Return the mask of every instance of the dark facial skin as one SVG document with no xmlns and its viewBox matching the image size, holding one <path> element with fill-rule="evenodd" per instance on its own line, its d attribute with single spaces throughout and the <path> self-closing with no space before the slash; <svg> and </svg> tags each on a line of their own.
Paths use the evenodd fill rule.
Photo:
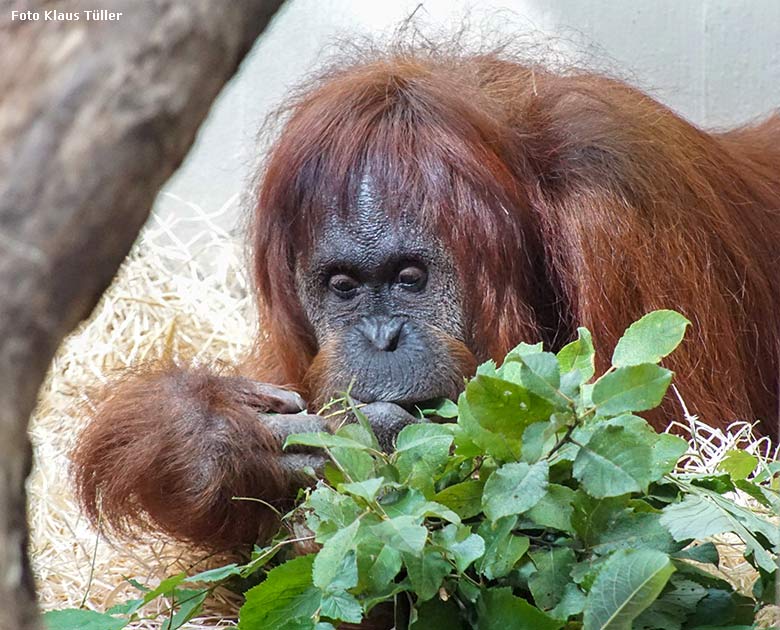
<svg viewBox="0 0 780 630">
<path fill-rule="evenodd" d="M 328 371 L 317 389 L 335 394 L 348 388 L 355 399 L 368 403 L 383 401 L 395 403 L 412 412 L 417 404 L 439 397 L 455 398 L 462 387 L 463 373 L 452 353 L 453 345 L 465 345 L 465 327 L 460 284 L 453 265 L 440 243 L 430 232 L 412 220 L 413 213 L 394 213 L 391 217 L 366 186 L 354 210 L 347 213 L 333 212 L 322 226 L 313 255 L 300 263 L 297 273 L 299 295 L 315 332 L 320 351 L 328 354 Z"/>
<path fill-rule="evenodd" d="M 276 517 L 249 501 L 232 501 L 233 496 L 257 496 L 286 505 L 299 488 L 312 485 L 311 471 L 321 476 L 329 456 L 324 450 L 297 444 L 281 449 L 290 434 L 336 430 L 341 424 L 354 420 L 350 413 L 317 415 L 317 411 L 333 397 L 349 390 L 370 424 L 381 449 L 390 453 L 402 428 L 422 420 L 414 412 L 436 397 L 456 398 L 477 361 L 468 348 L 470 322 L 466 321 L 460 277 L 435 232 L 416 222 L 419 208 L 389 212 L 367 188 L 353 208 L 329 214 L 315 236 L 314 252 L 297 260 L 296 289 L 316 338 L 317 352 L 301 385 L 314 398 L 308 401 L 282 387 L 237 377 L 174 369 L 123 380 L 98 412 L 77 454 L 81 494 L 96 523 L 108 507 L 114 523 L 122 526 L 134 518 L 148 527 L 150 515 L 156 526 L 174 536 L 222 549 L 253 540 L 259 533 L 265 539 L 278 529 Z M 140 442 L 150 455 L 137 469 L 126 470 Z M 147 475 L 150 460 L 155 474 Z"/>
</svg>

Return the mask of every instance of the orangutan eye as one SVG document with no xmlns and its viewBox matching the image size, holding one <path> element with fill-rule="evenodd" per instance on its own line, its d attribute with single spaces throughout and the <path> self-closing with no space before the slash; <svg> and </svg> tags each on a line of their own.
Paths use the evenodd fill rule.
<svg viewBox="0 0 780 630">
<path fill-rule="evenodd" d="M 396 283 L 406 289 L 411 290 L 421 290 L 425 285 L 427 278 L 427 274 L 425 270 L 415 265 L 409 265 L 400 270 L 396 279 Z"/>
<path fill-rule="evenodd" d="M 339 273 L 341 274 L 335 274 L 329 278 L 328 284 L 330 291 L 342 298 L 350 298 L 354 296 L 359 286 L 359 282 L 349 275 Z"/>
</svg>

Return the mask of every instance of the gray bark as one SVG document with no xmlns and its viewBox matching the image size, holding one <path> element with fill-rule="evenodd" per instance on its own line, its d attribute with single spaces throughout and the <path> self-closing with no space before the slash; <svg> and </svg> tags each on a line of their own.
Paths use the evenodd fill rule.
<svg viewBox="0 0 780 630">
<path fill-rule="evenodd" d="M 33 581 L 26 553 L 27 539 L 24 486 L 31 460 L 26 428 L 40 384 L 61 339 L 88 315 L 128 251 L 147 216 L 158 190 L 181 162 L 213 100 L 283 0 L 147 0 L 140 2 L 101 0 L 71 0 L 67 2 L 12 2 L 0 7 L 0 629 L 26 630 L 38 627 Z M 122 13 L 118 21 L 86 21 L 83 9 L 105 9 Z M 80 21 L 45 21 L 44 10 L 80 12 Z M 39 21 L 11 21 L 12 9 L 39 11 Z"/>
</svg>

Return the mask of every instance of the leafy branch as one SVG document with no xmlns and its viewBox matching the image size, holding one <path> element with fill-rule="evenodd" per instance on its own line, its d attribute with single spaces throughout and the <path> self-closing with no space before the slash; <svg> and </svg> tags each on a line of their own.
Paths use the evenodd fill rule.
<svg viewBox="0 0 780 630">
<path fill-rule="evenodd" d="M 304 521 L 319 547 L 318 552 L 290 558 L 270 568 L 286 538 L 258 553 L 248 565 L 232 565 L 190 578 L 176 575 L 142 597 L 140 607 L 165 592 L 180 601 L 179 611 L 167 620 L 166 630 L 173 630 L 199 610 L 209 589 L 193 594 L 179 586 L 196 580 L 221 585 L 237 577 L 262 579 L 246 593 L 238 624 L 242 630 L 330 630 L 344 623 L 359 623 L 382 608 L 401 627 L 413 630 L 452 630 L 474 628 L 619 630 L 632 628 L 674 630 L 751 627 L 760 608 L 773 600 L 777 570 L 777 526 L 733 500 L 741 492 L 771 513 L 778 513 L 778 467 L 737 450 L 724 459 L 717 474 L 686 474 L 675 472 L 690 448 L 679 436 L 656 433 L 638 413 L 657 407 L 665 395 L 673 374 L 658 364 L 679 345 L 690 322 L 673 311 L 655 311 L 632 325 L 614 348 L 611 367 L 596 379 L 591 333 L 580 327 L 577 339 L 553 355 L 538 345 L 519 344 L 499 366 L 492 362 L 481 365 L 455 404 L 449 400 L 423 413 L 458 420 L 452 423 L 419 422 L 400 431 L 393 454 L 381 453 L 369 424 L 354 407 L 359 423 L 342 426 L 336 433 L 290 436 L 288 443 L 322 447 L 334 463 L 285 520 Z M 743 542 L 745 560 L 755 568 L 757 578 L 750 598 L 718 576 L 719 553 L 708 538 L 730 531 Z M 139 608 L 103 614 L 104 626 L 68 624 L 67 628 L 121 628 Z M 53 612 L 46 619 L 51 630 L 67 627 Z"/>
</svg>

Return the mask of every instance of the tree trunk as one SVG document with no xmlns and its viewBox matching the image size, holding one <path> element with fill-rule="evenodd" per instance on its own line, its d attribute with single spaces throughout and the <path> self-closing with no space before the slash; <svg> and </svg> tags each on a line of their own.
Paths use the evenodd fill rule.
<svg viewBox="0 0 780 630">
<path fill-rule="evenodd" d="M 283 0 L 147 0 L 143 2 L 88 0 L 18 2 L 3 6 L 0 18 L 0 629 L 26 630 L 38 627 L 34 586 L 26 553 L 27 540 L 24 483 L 30 469 L 31 453 L 26 428 L 40 385 L 60 340 L 91 311 L 134 241 L 161 186 L 181 163 L 210 105 Z M 86 10 L 104 9 L 117 14 L 116 20 L 88 20 Z M 26 12 L 36 3 L 37 20 L 12 19 L 12 11 Z M 45 12 L 52 10 L 79 15 L 79 21 L 66 21 Z"/>
</svg>

